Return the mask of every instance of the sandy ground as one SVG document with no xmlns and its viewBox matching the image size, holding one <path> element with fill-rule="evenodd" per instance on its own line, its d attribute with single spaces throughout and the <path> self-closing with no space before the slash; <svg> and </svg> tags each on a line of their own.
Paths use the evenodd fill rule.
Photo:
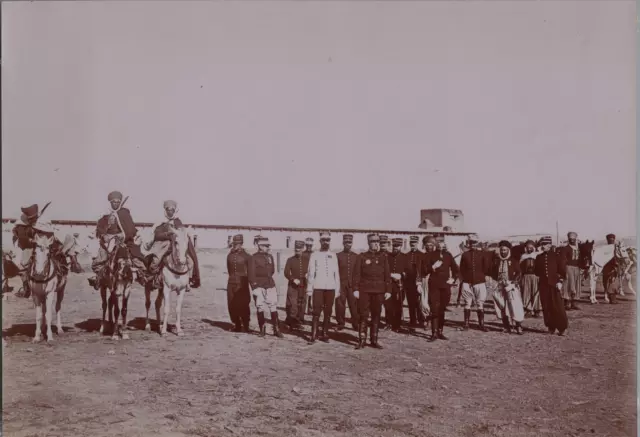
<svg viewBox="0 0 640 437">
<path fill-rule="evenodd" d="M 286 333 L 284 339 L 228 332 L 229 322 L 226 306 L 224 252 L 202 254 L 203 287 L 187 295 L 183 308 L 185 337 L 170 335 L 166 338 L 143 331 L 144 297 L 141 288 L 135 287 L 130 303 L 131 340 L 114 341 L 97 333 L 101 311 L 100 295 L 87 286 L 86 275 L 70 275 L 63 307 L 64 335 L 56 337 L 54 345 L 32 344 L 35 314 L 30 301 L 11 296 L 3 305 L 3 334 L 8 342 L 3 359 L 3 407 L 5 436 L 46 436 L 288 436 L 518 436 L 636 436 L 636 299 L 625 300 L 616 305 L 582 303 L 580 311 L 570 311 L 570 329 L 567 337 L 545 335 L 542 319 L 527 319 L 525 336 L 503 334 L 494 315 L 487 316 L 492 332 L 458 331 L 463 311 L 451 306 L 445 332 L 451 340 L 427 343 L 425 330 L 414 335 L 381 332 L 382 349 L 354 350 L 357 334 L 350 330 L 333 334 L 331 342 L 309 345 L 302 337 Z M 284 306 L 284 284 L 280 281 L 280 307 Z M 255 309 L 252 309 L 252 328 L 256 329 Z"/>
</svg>

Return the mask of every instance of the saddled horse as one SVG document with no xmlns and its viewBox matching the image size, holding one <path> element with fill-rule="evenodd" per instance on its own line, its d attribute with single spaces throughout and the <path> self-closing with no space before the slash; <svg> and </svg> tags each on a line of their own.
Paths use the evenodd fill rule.
<svg viewBox="0 0 640 437">
<path fill-rule="evenodd" d="M 47 342 L 53 342 L 53 336 L 51 328 L 53 302 L 55 296 L 56 300 L 55 308 L 57 323 L 57 334 L 62 336 L 63 332 L 61 320 L 61 306 L 67 281 L 67 270 L 55 260 L 55 256 L 52 252 L 52 246 L 56 240 L 53 236 L 36 235 L 34 239 L 35 245 L 29 269 L 27 273 L 32 296 L 36 311 L 36 328 L 33 343 L 41 342 L 42 331 L 46 323 Z"/>
<path fill-rule="evenodd" d="M 187 253 L 189 241 L 189 234 L 186 228 L 173 229 L 175 236 L 171 243 L 171 251 L 164 257 L 161 274 L 162 276 L 162 283 L 158 299 L 161 295 L 164 302 L 164 313 L 162 321 L 160 324 L 160 333 L 163 337 L 167 335 L 167 330 L 168 320 L 171 308 L 171 296 L 172 292 L 177 293 L 176 312 L 176 333 L 179 337 L 184 335 L 181 325 L 181 311 L 184 298 L 189 282 L 189 266 L 187 260 Z M 156 307 L 158 316 L 160 307 L 156 300 Z M 148 306 L 147 308 L 147 326 L 148 324 Z"/>
<path fill-rule="evenodd" d="M 611 244 L 594 248 L 594 242 L 582 243 L 587 245 L 581 251 L 581 260 L 584 256 L 584 276 L 589 278 L 590 288 L 590 301 L 594 304 L 598 303 L 595 293 L 597 281 L 597 277 L 602 275 L 603 269 L 608 262 L 615 258 L 618 264 L 616 280 L 620 281 L 621 286 L 620 291 L 621 295 L 624 295 L 624 281 L 629 279 L 625 273 L 627 264 L 631 261 L 628 256 L 625 256 L 625 250 L 620 242 L 613 245 Z M 604 299 L 606 303 L 610 302 L 609 298 L 605 292 Z M 628 282 L 633 294 L 636 292 L 631 285 L 630 279 Z"/>
<path fill-rule="evenodd" d="M 103 311 L 100 334 L 104 334 L 106 323 L 105 319 L 108 308 L 109 322 L 113 329 L 112 334 L 112 339 L 117 340 L 121 337 L 126 340 L 129 336 L 126 331 L 126 320 L 127 316 L 128 302 L 133 282 L 135 269 L 133 265 L 129 248 L 117 237 L 110 240 L 106 248 L 108 255 L 106 264 L 100 278 L 100 291 Z"/>
</svg>

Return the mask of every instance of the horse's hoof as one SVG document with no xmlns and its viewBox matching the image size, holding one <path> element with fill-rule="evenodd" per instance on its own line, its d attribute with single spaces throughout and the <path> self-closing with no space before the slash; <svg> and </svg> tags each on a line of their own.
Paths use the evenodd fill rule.
<svg viewBox="0 0 640 437">
<path fill-rule="evenodd" d="M 178 337 L 182 337 L 184 336 L 184 332 L 182 330 L 178 330 L 176 333 L 176 334 Z"/>
<path fill-rule="evenodd" d="M 122 339 L 125 340 L 129 340 L 130 338 L 128 334 L 127 333 L 123 333 L 122 335 Z"/>
<path fill-rule="evenodd" d="M 47 344 L 51 344 L 54 343 L 54 339 L 52 337 L 47 339 Z"/>
<path fill-rule="evenodd" d="M 113 335 L 112 335 L 111 339 L 116 341 L 119 340 L 119 336 L 115 334 Z"/>
<path fill-rule="evenodd" d="M 99 330 L 99 334 L 103 334 L 104 332 L 104 326 L 101 326 Z"/>
<path fill-rule="evenodd" d="M 150 332 L 151 330 L 151 326 L 150 324 L 146 324 L 145 327 L 145 331 Z"/>
<path fill-rule="evenodd" d="M 162 332 L 160 333 L 161 337 L 167 337 L 167 332 Z"/>
<path fill-rule="evenodd" d="M 32 343 L 35 343 L 33 344 L 41 342 L 41 338 L 39 337 L 35 337 L 32 339 Z"/>
<path fill-rule="evenodd" d="M 60 326 L 57 330 L 57 334 L 58 336 L 62 336 L 64 333 L 64 331 Z"/>
</svg>

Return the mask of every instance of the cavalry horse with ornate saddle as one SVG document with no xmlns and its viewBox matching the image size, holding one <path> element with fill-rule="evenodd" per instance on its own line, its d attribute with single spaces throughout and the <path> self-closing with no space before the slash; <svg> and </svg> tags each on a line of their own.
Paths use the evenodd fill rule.
<svg viewBox="0 0 640 437">
<path fill-rule="evenodd" d="M 587 242 L 585 246 L 581 248 L 581 258 L 584 258 L 584 276 L 589 279 L 590 287 L 590 301 L 594 304 L 598 303 L 595 292 L 597 283 L 597 277 L 602 275 L 603 285 L 605 290 L 604 299 L 606 303 L 615 302 L 617 293 L 624 297 L 624 290 L 625 280 L 627 280 L 633 294 L 636 294 L 629 279 L 629 271 L 633 263 L 628 253 L 620 242 L 615 242 L 615 235 L 609 234 L 607 237 L 607 244 L 594 249 L 594 242 Z"/>
</svg>

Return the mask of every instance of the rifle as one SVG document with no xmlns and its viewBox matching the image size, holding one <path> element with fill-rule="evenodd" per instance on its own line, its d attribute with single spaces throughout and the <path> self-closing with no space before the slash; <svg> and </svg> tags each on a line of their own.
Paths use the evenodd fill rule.
<svg viewBox="0 0 640 437">
<path fill-rule="evenodd" d="M 47 202 L 38 216 L 38 219 L 42 217 L 44 213 L 51 203 L 51 201 Z"/>
</svg>

